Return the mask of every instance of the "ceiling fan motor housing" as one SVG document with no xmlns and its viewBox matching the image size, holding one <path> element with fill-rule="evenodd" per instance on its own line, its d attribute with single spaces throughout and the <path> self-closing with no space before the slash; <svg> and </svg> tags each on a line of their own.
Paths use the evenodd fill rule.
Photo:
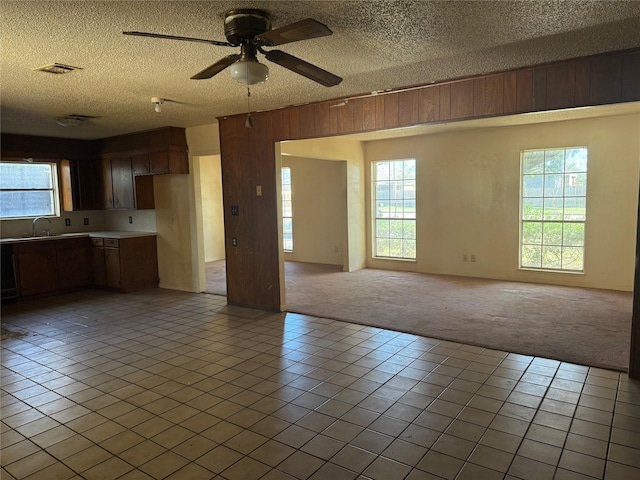
<svg viewBox="0 0 640 480">
<path fill-rule="evenodd" d="M 224 30 L 227 41 L 234 45 L 239 45 L 251 40 L 257 35 L 271 30 L 271 17 L 267 12 L 257 9 L 238 9 L 228 11 L 225 15 Z"/>
</svg>

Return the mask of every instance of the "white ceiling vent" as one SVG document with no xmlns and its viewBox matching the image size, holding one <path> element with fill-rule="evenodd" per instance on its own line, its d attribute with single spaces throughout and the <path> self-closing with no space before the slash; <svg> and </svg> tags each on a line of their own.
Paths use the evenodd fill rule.
<svg viewBox="0 0 640 480">
<path fill-rule="evenodd" d="M 33 71 L 42 71 L 55 74 L 62 74 L 69 73 L 76 70 L 82 70 L 82 68 L 58 63 L 51 64 L 36 68 L 33 69 Z"/>
</svg>

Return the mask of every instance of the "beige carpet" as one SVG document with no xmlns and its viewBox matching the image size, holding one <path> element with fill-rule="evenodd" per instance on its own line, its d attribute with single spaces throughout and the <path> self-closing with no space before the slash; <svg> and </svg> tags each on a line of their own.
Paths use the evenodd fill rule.
<svg viewBox="0 0 640 480">
<path fill-rule="evenodd" d="M 335 266 L 288 262 L 285 266 L 287 311 L 343 320 L 501 350 L 556 359 L 569 362 L 626 371 L 628 366 L 632 307 L 632 293 L 626 292 L 545 285 L 368 269 L 345 273 Z M 209 293 L 226 294 L 224 261 L 207 264 L 207 289 Z"/>
</svg>

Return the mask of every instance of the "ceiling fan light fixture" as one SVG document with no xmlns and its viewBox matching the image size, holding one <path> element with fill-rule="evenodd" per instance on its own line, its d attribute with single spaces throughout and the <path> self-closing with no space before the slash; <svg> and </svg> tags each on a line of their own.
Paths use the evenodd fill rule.
<svg viewBox="0 0 640 480">
<path fill-rule="evenodd" d="M 84 123 L 86 119 L 80 116 L 69 115 L 69 116 L 55 118 L 56 123 L 61 126 L 65 127 L 69 127 L 73 128 L 78 127 Z"/>
<path fill-rule="evenodd" d="M 240 83 L 248 85 L 263 83 L 268 79 L 269 70 L 267 66 L 258 62 L 256 59 L 241 59 L 230 66 L 230 72 L 231 78 Z"/>
</svg>

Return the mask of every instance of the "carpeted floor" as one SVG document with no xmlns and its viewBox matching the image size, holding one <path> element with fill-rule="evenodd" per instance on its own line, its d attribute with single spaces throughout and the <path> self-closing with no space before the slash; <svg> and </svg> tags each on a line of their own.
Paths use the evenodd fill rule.
<svg viewBox="0 0 640 480">
<path fill-rule="evenodd" d="M 422 274 L 369 269 L 346 273 L 336 266 L 288 262 L 285 266 L 287 311 L 343 320 L 518 353 L 540 356 L 574 363 L 626 371 L 628 365 L 632 307 L 632 294 L 628 292 L 542 285 L 451 276 Z M 226 295 L 224 261 L 207 263 L 207 292 Z"/>
</svg>

